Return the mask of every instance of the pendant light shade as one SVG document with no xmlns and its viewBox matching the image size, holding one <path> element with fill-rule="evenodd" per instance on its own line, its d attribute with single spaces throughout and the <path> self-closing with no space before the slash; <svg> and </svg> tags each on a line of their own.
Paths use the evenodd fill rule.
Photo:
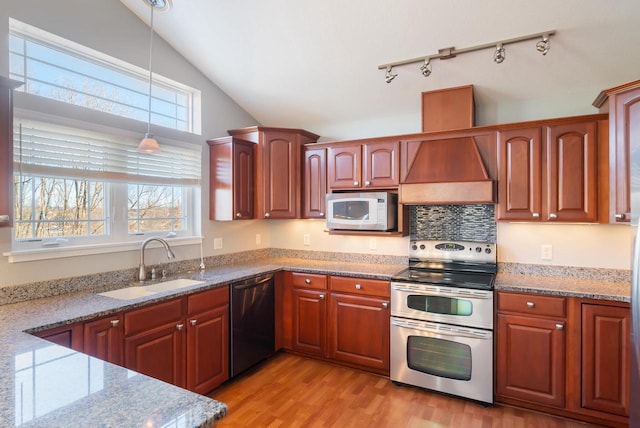
<svg viewBox="0 0 640 428">
<path fill-rule="evenodd" d="M 148 123 L 147 132 L 138 145 L 137 152 L 147 154 L 156 154 L 161 152 L 159 145 L 150 130 L 151 125 L 152 77 L 152 55 L 153 45 L 154 27 L 153 25 L 154 9 L 165 9 L 170 6 L 169 0 L 143 0 L 151 7 L 150 28 L 149 61 L 149 76 L 148 80 L 149 84 L 148 93 Z"/>
</svg>

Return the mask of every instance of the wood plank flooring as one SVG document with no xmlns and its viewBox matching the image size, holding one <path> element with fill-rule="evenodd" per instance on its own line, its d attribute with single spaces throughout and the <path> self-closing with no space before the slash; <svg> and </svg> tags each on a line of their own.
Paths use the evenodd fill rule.
<svg viewBox="0 0 640 428">
<path fill-rule="evenodd" d="M 228 414 L 217 426 L 222 428 L 245 427 L 381 427 L 440 428 L 449 427 L 510 428 L 529 427 L 534 428 L 585 428 L 594 426 L 573 421 L 503 406 L 485 407 L 475 403 L 416 388 L 396 385 L 386 378 L 286 353 L 280 353 L 240 378 L 229 382 L 213 392 L 210 397 L 226 403 L 229 408 Z"/>
</svg>

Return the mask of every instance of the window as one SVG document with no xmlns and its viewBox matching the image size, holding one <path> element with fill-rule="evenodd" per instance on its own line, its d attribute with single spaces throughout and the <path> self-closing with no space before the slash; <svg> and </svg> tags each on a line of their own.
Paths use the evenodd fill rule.
<svg viewBox="0 0 640 428">
<path fill-rule="evenodd" d="M 15 189 L 14 249 L 24 249 L 46 246 L 118 242 L 134 240 L 147 233 L 160 233 L 171 236 L 192 236 L 199 232 L 195 227 L 199 203 L 198 194 L 201 172 L 200 149 L 163 144 L 161 154 L 149 155 L 136 153 L 137 141 L 136 137 L 94 131 L 16 117 L 14 121 L 14 181 Z"/>
<path fill-rule="evenodd" d="M 145 122 L 148 122 L 148 71 L 20 22 L 10 18 L 9 52 L 10 58 L 10 77 L 24 82 L 19 91 Z M 187 86 L 158 75 L 154 72 L 151 105 L 151 123 L 182 131 L 200 133 L 200 121 L 199 114 L 200 92 Z"/>
</svg>

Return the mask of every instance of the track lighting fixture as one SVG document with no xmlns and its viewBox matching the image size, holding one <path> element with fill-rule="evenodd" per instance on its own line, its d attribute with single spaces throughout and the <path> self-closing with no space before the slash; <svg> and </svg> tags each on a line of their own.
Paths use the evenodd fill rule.
<svg viewBox="0 0 640 428">
<path fill-rule="evenodd" d="M 425 77 L 429 77 L 431 74 L 432 70 L 430 60 L 430 58 L 426 58 L 423 65 L 420 67 L 420 71 L 421 71 L 423 76 Z"/>
<path fill-rule="evenodd" d="M 536 39 L 541 39 L 536 44 L 536 50 L 544 55 L 547 54 L 550 48 L 550 37 L 556 33 L 555 29 L 543 32 L 504 40 L 470 47 L 457 49 L 453 47 L 439 49 L 438 53 L 426 56 L 419 57 L 396 62 L 379 65 L 377 69 L 386 70 L 385 77 L 385 82 L 390 83 L 398 76 L 392 72 L 393 67 L 421 62 L 422 64 L 419 69 L 423 76 L 427 77 L 431 75 L 432 69 L 430 60 L 437 59 L 445 60 L 454 58 L 459 54 L 486 49 L 494 49 L 493 59 L 498 64 L 502 63 L 506 58 L 505 45 Z"/>
<path fill-rule="evenodd" d="M 542 55 L 546 55 L 548 53 L 550 49 L 550 45 L 549 36 L 547 33 L 542 36 L 542 40 L 536 43 L 536 48 L 538 52 L 542 53 Z"/>
<path fill-rule="evenodd" d="M 385 79 L 386 83 L 391 83 L 397 76 L 397 74 L 393 74 L 392 71 L 392 66 L 388 66 L 385 75 Z"/>
<path fill-rule="evenodd" d="M 503 45 L 502 44 L 498 44 L 494 53 L 494 61 L 498 64 L 502 63 L 505 60 L 506 56 L 505 49 Z"/>
</svg>

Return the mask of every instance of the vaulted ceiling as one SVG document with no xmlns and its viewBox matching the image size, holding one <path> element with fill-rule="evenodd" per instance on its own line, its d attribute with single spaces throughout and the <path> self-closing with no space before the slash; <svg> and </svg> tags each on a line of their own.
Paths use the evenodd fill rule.
<svg viewBox="0 0 640 428">
<path fill-rule="evenodd" d="M 597 112 L 590 104 L 601 90 L 640 78 L 640 2 L 636 0 L 337 0 L 174 0 L 170 11 L 156 14 L 154 25 L 158 34 L 178 51 L 263 125 L 303 128 L 323 136 L 325 140 L 353 138 L 416 132 L 420 130 L 420 92 L 473 83 L 476 99 L 477 119 L 480 125 Z M 434 60 L 431 77 L 422 77 L 418 63 L 394 68 L 397 78 L 388 85 L 377 65 L 434 54 L 446 47 L 464 48 L 547 31 L 556 30 L 549 53 L 545 57 L 535 50 L 535 40 L 506 46 L 506 59 L 501 65 L 494 62 L 492 49 L 468 53 L 449 60 Z M 149 10 L 143 0 L 120 0 L 144 22 L 149 22 Z"/>
</svg>

